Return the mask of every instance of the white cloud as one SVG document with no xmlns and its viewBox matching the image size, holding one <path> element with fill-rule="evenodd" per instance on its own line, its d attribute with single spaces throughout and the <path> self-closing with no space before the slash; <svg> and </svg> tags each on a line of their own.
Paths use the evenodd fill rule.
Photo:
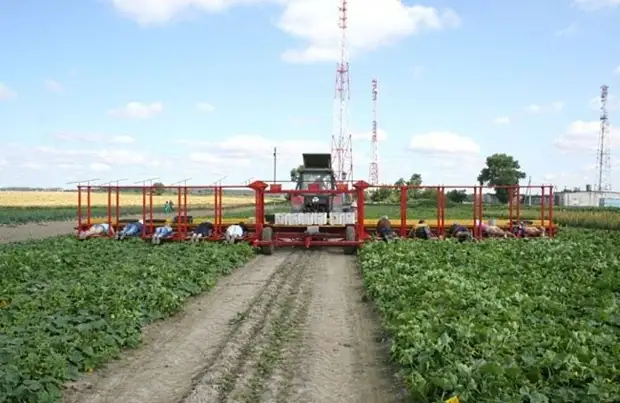
<svg viewBox="0 0 620 403">
<path fill-rule="evenodd" d="M 571 24 L 564 28 L 558 30 L 553 34 L 557 37 L 566 37 L 575 35 L 578 31 L 579 25 L 576 23 L 571 23 Z"/>
<path fill-rule="evenodd" d="M 381 46 L 393 44 L 399 40 L 426 30 L 436 31 L 459 27 L 460 17 L 451 9 L 439 10 L 435 8 L 418 5 L 406 6 L 399 1 L 378 2 L 374 0 L 358 0 L 348 4 L 347 37 L 350 53 L 355 54 L 376 49 Z M 337 2 L 329 0 L 289 0 L 277 24 L 283 31 L 306 42 L 302 49 L 288 50 L 282 55 L 284 60 L 291 62 L 335 61 L 339 56 L 338 40 L 339 36 Z"/>
<path fill-rule="evenodd" d="M 565 103 L 561 101 L 555 101 L 547 105 L 535 104 L 531 104 L 526 107 L 526 110 L 530 113 L 535 114 L 539 114 L 547 112 L 559 112 L 563 110 Z"/>
<path fill-rule="evenodd" d="M 459 155 L 466 156 L 477 156 L 481 153 L 481 148 L 473 139 L 450 132 L 431 132 L 426 134 L 415 135 L 411 138 L 410 147 L 411 150 L 431 156 Z"/>
<path fill-rule="evenodd" d="M 196 108 L 200 111 L 208 113 L 214 112 L 215 108 L 212 104 L 204 102 L 199 102 L 201 103 L 197 103 Z"/>
<path fill-rule="evenodd" d="M 618 65 L 614 71 L 615 76 L 616 75 L 620 75 L 620 65 Z"/>
<path fill-rule="evenodd" d="M 510 123 L 510 118 L 505 116 L 501 117 L 498 117 L 494 119 L 494 123 L 502 125 L 505 125 Z"/>
<path fill-rule="evenodd" d="M 2 158 L 0 158 L 0 172 L 1 174 L 8 165 L 8 161 L 6 159 Z"/>
<path fill-rule="evenodd" d="M 97 143 L 106 142 L 112 144 L 131 144 L 135 143 L 135 139 L 133 137 L 126 135 L 121 135 L 107 136 L 98 134 L 84 133 L 59 132 L 52 134 L 54 138 L 61 141 L 72 142 L 76 142 Z"/>
<path fill-rule="evenodd" d="M 26 161 L 28 162 L 21 163 L 19 166 L 19 167 L 31 170 L 38 171 L 44 168 L 44 165 L 41 165 L 43 164 L 32 161 Z"/>
<path fill-rule="evenodd" d="M 596 151 L 598 147 L 598 139 L 600 131 L 600 121 L 585 121 L 579 120 L 571 123 L 564 134 L 555 139 L 554 146 L 559 149 L 566 152 L 586 152 L 590 153 Z M 614 127 L 610 127 L 610 146 L 615 147 L 619 145 L 620 131 Z"/>
<path fill-rule="evenodd" d="M 63 85 L 57 81 L 51 79 L 47 79 L 44 83 L 45 88 L 50 92 L 57 93 L 61 93 L 65 90 L 64 89 Z"/>
<path fill-rule="evenodd" d="M 620 0 L 573 0 L 573 4 L 578 7 L 587 10 L 595 10 L 603 8 L 607 8 L 616 7 L 620 6 Z"/>
<path fill-rule="evenodd" d="M 138 102 L 133 101 L 120 108 L 110 110 L 108 112 L 110 116 L 121 117 L 132 119 L 148 119 L 153 117 L 159 114 L 163 111 L 163 104 L 160 102 L 156 102 L 149 104 Z"/>
<path fill-rule="evenodd" d="M 353 141 L 358 140 L 366 140 L 370 142 L 372 138 L 372 132 L 362 132 L 360 133 L 352 133 L 351 137 Z M 388 137 L 387 133 L 385 130 L 378 128 L 377 131 L 377 140 L 380 141 L 386 141 Z"/>
<path fill-rule="evenodd" d="M 17 94 L 12 90 L 5 84 L 1 82 L 0 83 L 0 101 L 7 100 L 9 100 L 15 98 Z"/>
<path fill-rule="evenodd" d="M 96 163 L 91 163 L 89 166 L 90 170 L 94 171 L 95 172 L 105 172 L 111 170 L 111 166 L 107 164 L 95 162 Z"/>
<path fill-rule="evenodd" d="M 110 0 L 114 7 L 128 17 L 143 25 L 163 24 L 192 11 L 217 12 L 239 5 L 272 4 L 282 6 L 283 10 L 277 22 L 278 27 L 286 33 L 300 39 L 305 43 L 301 48 L 288 50 L 283 53 L 282 59 L 293 62 L 334 61 L 338 56 L 338 2 L 333 0 L 159 0 Z M 358 53 L 394 43 L 403 38 L 428 30 L 436 31 L 459 27 L 461 18 L 452 9 L 439 9 L 419 5 L 405 6 L 399 1 L 357 0 L 348 4 L 348 39 L 351 53 Z"/>
<path fill-rule="evenodd" d="M 620 109 L 620 102 L 618 98 L 613 94 L 608 94 L 607 103 L 607 111 L 611 111 Z M 589 103 L 590 109 L 594 110 L 599 111 L 601 107 L 601 102 L 600 95 L 590 98 Z"/>
</svg>

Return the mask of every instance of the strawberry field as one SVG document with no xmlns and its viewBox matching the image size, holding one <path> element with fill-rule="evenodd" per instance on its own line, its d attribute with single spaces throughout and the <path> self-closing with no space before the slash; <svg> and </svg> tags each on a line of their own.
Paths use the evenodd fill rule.
<svg viewBox="0 0 620 403">
<path fill-rule="evenodd" d="M 470 243 L 407 241 L 388 244 L 378 243 L 366 245 L 360 253 L 361 264 L 369 296 L 373 299 L 392 338 L 391 355 L 400 366 L 413 402 L 439 402 L 456 395 L 464 402 L 617 402 L 620 395 L 620 249 L 620 234 L 612 232 L 580 232 L 566 229 L 557 240 L 535 241 L 493 241 Z"/>
<path fill-rule="evenodd" d="M 63 382 L 76 379 L 80 372 L 88 372 L 118 354 L 124 348 L 140 344 L 142 327 L 151 322 L 178 312 L 187 298 L 214 286 L 218 277 L 247 262 L 254 254 L 248 245 L 189 244 L 183 243 L 168 244 L 155 248 L 139 240 L 120 243 L 102 239 L 79 243 L 72 236 L 20 244 L 0 246 L 0 364 L 0 402 L 30 402 L 45 403 L 59 400 Z"/>
</svg>

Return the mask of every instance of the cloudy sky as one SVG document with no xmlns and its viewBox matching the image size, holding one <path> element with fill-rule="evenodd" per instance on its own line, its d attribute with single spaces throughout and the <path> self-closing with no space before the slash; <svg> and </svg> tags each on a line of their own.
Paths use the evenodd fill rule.
<svg viewBox="0 0 620 403">
<path fill-rule="evenodd" d="M 0 186 L 21 185 L 53 186 L 88 178 L 136 180 L 156 176 L 168 183 L 191 177 L 194 184 L 208 184 L 226 174 L 228 183 L 240 183 L 251 178 L 272 178 L 272 147 L 278 148 L 278 176 L 285 179 L 304 151 L 329 151 L 332 130 L 338 9 L 338 0 L 7 0 L 0 3 Z M 366 179 L 369 171 L 372 77 L 379 78 L 380 178 L 383 183 L 420 171 L 426 183 L 472 184 L 487 154 L 505 152 L 515 155 L 534 182 L 573 186 L 594 182 L 599 111 L 597 98 L 602 84 L 610 85 L 610 123 L 620 122 L 620 59 L 620 0 L 529 0 L 479 1 L 429 0 L 419 4 L 389 0 L 349 0 L 349 37 L 351 57 L 351 130 L 354 136 L 355 178 Z M 612 173 L 614 188 L 620 188 L 620 169 Z M 620 155 L 612 147 L 612 164 L 620 168 Z"/>
</svg>

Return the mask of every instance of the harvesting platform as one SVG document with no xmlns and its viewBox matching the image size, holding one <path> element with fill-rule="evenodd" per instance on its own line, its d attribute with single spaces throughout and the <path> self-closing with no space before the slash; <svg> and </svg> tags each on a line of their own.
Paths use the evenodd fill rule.
<svg viewBox="0 0 620 403">
<path fill-rule="evenodd" d="M 363 181 L 355 182 L 350 188 L 348 183 L 338 183 L 333 186 L 311 185 L 284 189 L 285 183 L 269 184 L 262 181 L 257 181 L 245 186 L 184 186 L 168 187 L 78 186 L 78 229 L 84 230 L 98 223 L 109 223 L 116 232 L 128 223 L 141 219 L 144 223 L 140 236 L 144 239 L 151 239 L 157 228 L 167 223 L 173 228 L 172 241 L 187 240 L 199 223 L 207 221 L 213 223 L 213 233 L 206 240 L 221 241 L 228 226 L 242 222 L 248 227 L 244 240 L 270 254 L 279 246 L 333 246 L 344 247 L 346 253 L 354 253 L 359 246 L 373 238 L 378 219 L 388 207 L 368 202 L 373 192 L 387 189 L 399 195 L 398 212 L 389 217 L 394 231 L 403 238 L 423 219 L 438 237 L 447 237 L 450 225 L 457 223 L 470 229 L 475 238 L 483 238 L 482 229 L 478 223 L 488 220 L 506 231 L 513 231 L 520 221 L 544 229 L 547 235 L 553 236 L 557 229 L 553 223 L 553 189 L 550 185 L 505 187 L 510 195 L 506 212 L 485 214 L 483 191 L 491 187 L 474 186 L 371 186 Z M 447 206 L 446 189 L 468 189 L 474 195 L 471 204 L 463 204 L 461 209 L 472 209 L 469 218 L 445 218 L 452 208 Z M 542 193 L 539 212 L 536 218 L 523 214 L 525 209 L 520 196 L 527 187 L 540 189 Z M 126 219 L 128 214 L 122 214 L 122 194 L 130 191 L 140 191 L 143 198 L 142 213 Z M 423 191 L 432 191 L 436 198 L 433 214 L 411 206 L 410 194 Z M 108 193 L 107 217 L 93 219 L 89 196 L 95 191 Z M 161 213 L 162 208 L 153 202 L 157 192 L 176 195 L 175 212 Z M 243 192 L 254 200 L 252 207 L 227 206 L 225 194 Z M 213 204 L 198 206 L 190 202 L 194 194 L 213 195 Z M 279 200 L 272 211 L 270 200 Z"/>
</svg>

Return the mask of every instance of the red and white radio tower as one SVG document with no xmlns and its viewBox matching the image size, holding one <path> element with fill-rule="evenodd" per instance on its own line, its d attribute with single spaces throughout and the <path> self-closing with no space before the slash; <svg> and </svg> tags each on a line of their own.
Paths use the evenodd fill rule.
<svg viewBox="0 0 620 403">
<path fill-rule="evenodd" d="M 598 192 L 607 191 L 611 191 L 611 180 L 610 176 L 611 171 L 610 150 L 610 128 L 607 114 L 608 86 L 606 85 L 601 85 L 600 110 L 600 126 L 599 141 L 597 153 L 597 179 L 596 188 Z"/>
<path fill-rule="evenodd" d="M 373 111 L 372 134 L 371 142 L 372 144 L 372 160 L 370 164 L 369 182 L 373 185 L 378 185 L 379 183 L 378 149 L 377 124 L 377 105 L 378 83 L 377 79 L 372 79 L 372 91 Z"/>
<path fill-rule="evenodd" d="M 337 180 L 353 180 L 353 173 L 352 139 L 348 126 L 348 106 L 350 98 L 349 88 L 350 84 L 349 73 L 349 60 L 347 48 L 346 32 L 347 26 L 347 0 L 342 0 L 339 9 L 340 47 L 341 58 L 337 66 L 336 81 L 334 125 L 331 150 L 332 156 L 332 164 Z"/>
</svg>

